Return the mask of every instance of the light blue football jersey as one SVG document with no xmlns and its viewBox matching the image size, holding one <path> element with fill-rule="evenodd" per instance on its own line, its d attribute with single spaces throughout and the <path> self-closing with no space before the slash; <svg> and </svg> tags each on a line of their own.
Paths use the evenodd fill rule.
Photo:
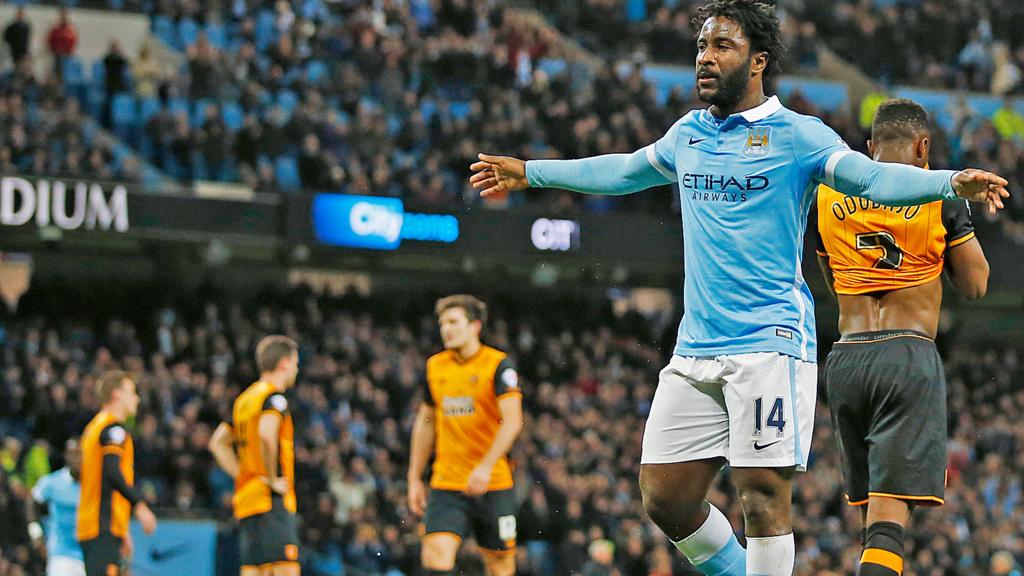
<svg viewBox="0 0 1024 576">
<path fill-rule="evenodd" d="M 775 96 L 760 106 L 720 120 L 706 110 L 692 111 L 675 123 L 665 136 L 645 150 L 648 160 L 662 175 L 680 185 L 684 246 L 684 310 L 674 354 L 684 356 L 713 356 L 775 351 L 813 363 L 817 359 L 813 299 L 802 275 L 803 239 L 816 185 L 826 180 L 826 166 L 850 149 L 840 137 L 817 118 L 798 114 L 783 107 Z"/>
<path fill-rule="evenodd" d="M 32 490 L 33 499 L 39 503 L 48 505 L 49 514 L 46 526 L 48 555 L 65 557 L 82 561 L 83 556 L 76 538 L 76 517 L 80 496 L 80 484 L 72 477 L 69 468 L 62 468 L 39 479 Z"/>
</svg>

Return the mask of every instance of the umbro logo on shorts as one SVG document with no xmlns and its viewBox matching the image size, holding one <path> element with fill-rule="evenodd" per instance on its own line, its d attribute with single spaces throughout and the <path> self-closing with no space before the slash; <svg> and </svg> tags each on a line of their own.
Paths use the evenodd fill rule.
<svg viewBox="0 0 1024 576">
<path fill-rule="evenodd" d="M 781 442 L 781 440 L 779 440 L 774 442 L 762 445 L 755 441 L 753 446 L 755 451 L 760 451 Z"/>
</svg>

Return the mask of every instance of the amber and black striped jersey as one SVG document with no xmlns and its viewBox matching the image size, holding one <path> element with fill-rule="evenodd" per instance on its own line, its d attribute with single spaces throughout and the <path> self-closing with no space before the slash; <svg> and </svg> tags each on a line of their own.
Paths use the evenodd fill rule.
<svg viewBox="0 0 1024 576">
<path fill-rule="evenodd" d="M 272 464 L 276 469 L 276 475 L 285 477 L 288 481 L 288 491 L 283 498 L 284 508 L 291 513 L 296 513 L 296 497 L 294 489 L 294 428 L 286 397 L 270 382 L 258 381 L 247 388 L 235 401 L 231 421 L 234 447 L 240 463 L 240 471 L 235 482 L 235 491 L 233 497 L 234 515 L 238 519 L 269 512 L 273 506 L 273 492 L 264 479 L 270 476 L 269 469 L 263 459 L 259 434 L 259 419 L 264 414 L 271 414 L 282 419 L 278 434 L 278 461 Z"/>
<path fill-rule="evenodd" d="M 942 274 L 945 251 L 974 238 L 969 206 L 965 200 L 942 200 L 920 205 L 899 207 L 884 206 L 866 199 L 844 195 L 822 184 L 818 189 L 817 202 L 818 256 L 827 256 L 835 279 L 835 293 L 853 295 L 907 288 L 927 283 Z"/>
<path fill-rule="evenodd" d="M 134 478 L 134 448 L 132 438 L 128 430 L 109 413 L 100 411 L 84 429 L 81 441 L 82 456 L 80 485 L 81 491 L 76 530 L 78 541 L 87 541 L 108 533 L 123 539 L 128 531 L 132 506 L 140 499 L 133 488 Z"/>
<path fill-rule="evenodd" d="M 501 423 L 501 415 L 497 399 L 510 394 L 521 394 L 518 373 L 504 352 L 484 345 L 473 357 L 460 362 L 453 351 L 441 352 L 429 358 L 426 364 L 426 385 L 424 401 L 434 408 L 436 437 L 435 448 L 436 455 L 432 471 L 431 487 L 446 490 L 465 490 L 472 470 L 481 462 L 493 443 Z M 512 469 L 506 456 L 495 464 L 487 491 L 505 490 L 513 487 Z"/>
</svg>

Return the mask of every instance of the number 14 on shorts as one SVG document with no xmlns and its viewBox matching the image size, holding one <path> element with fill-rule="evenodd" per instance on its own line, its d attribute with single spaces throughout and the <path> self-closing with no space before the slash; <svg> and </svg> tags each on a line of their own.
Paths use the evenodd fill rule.
<svg viewBox="0 0 1024 576">
<path fill-rule="evenodd" d="M 753 436 L 761 438 L 764 428 L 776 428 L 776 437 L 783 438 L 786 424 L 784 409 L 784 399 L 781 397 L 776 397 L 769 410 L 765 420 L 764 402 L 762 397 L 758 397 L 753 400 L 755 419 Z"/>
</svg>

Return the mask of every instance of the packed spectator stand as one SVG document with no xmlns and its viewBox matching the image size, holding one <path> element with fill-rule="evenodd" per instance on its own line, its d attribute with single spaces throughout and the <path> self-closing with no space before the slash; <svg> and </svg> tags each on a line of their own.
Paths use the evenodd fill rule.
<svg viewBox="0 0 1024 576">
<path fill-rule="evenodd" d="M 633 2 L 593 0 L 585 4 L 533 2 L 569 36 L 517 16 L 503 1 L 383 2 L 305 0 L 201 5 L 193 3 L 108 0 L 85 4 L 146 12 L 153 36 L 180 56 L 180 68 L 163 66 L 149 44 L 130 55 L 113 42 L 104 58 L 89 63 L 74 56 L 73 35 L 55 33 L 74 24 L 74 13 L 47 33 L 49 51 L 55 55 L 53 73 L 42 75 L 11 63 L 3 76 L 3 94 L 22 96 L 23 102 L 6 103 L 4 138 L 0 142 L 0 162 L 30 174 L 46 168 L 64 174 L 140 181 L 147 168 L 186 184 L 194 180 L 241 182 L 259 191 L 280 192 L 314 189 L 400 197 L 425 203 L 479 202 L 465 185 L 466 166 L 479 149 L 529 157 L 569 157 L 634 150 L 653 141 L 685 111 L 704 105 L 679 89 L 661 99 L 645 75 L 646 63 L 664 59 L 687 67 L 695 55 L 690 20 L 699 2 Z M 943 123 L 947 145 L 934 151 L 933 167 L 978 163 L 1011 175 L 1024 173 L 1024 115 L 1011 105 L 992 118 L 960 107 L 947 111 L 954 120 Z M 784 2 L 791 70 L 813 70 L 819 42 L 831 47 L 880 79 L 903 77 L 878 72 L 836 43 L 846 36 L 820 30 L 830 10 L 855 21 L 884 21 L 894 10 L 932 13 L 934 2 L 900 3 L 896 6 L 832 3 L 828 10 L 811 2 Z M 556 194 L 526 196 L 557 210 L 669 209 L 674 203 L 667 194 L 628 202 Z M 866 129 L 847 109 L 822 114 L 796 91 L 786 101 L 797 110 L 821 114 L 856 148 L 863 149 Z M 81 134 L 51 136 L 46 111 L 55 108 L 75 117 L 68 99 L 76 99 L 84 121 Z M 24 53 L 25 37 L 45 31 L 27 31 L 14 20 L 3 34 L 11 55 Z M 112 145 L 95 143 L 98 124 L 118 138 Z M 566 37 L 578 40 L 598 58 L 568 47 Z M 950 60 L 946 77 L 963 77 L 963 66 Z M 1010 41 L 1002 23 L 991 27 L 992 38 Z M 51 57 L 47 54 L 23 54 L 20 61 Z M 31 133 L 35 146 L 22 142 L 21 132 Z M 1011 22 L 1020 7 L 1006 6 Z M 976 24 L 962 12 L 964 28 Z M 949 87 L 981 87 L 954 82 Z"/>
<path fill-rule="evenodd" d="M 165 516 L 213 514 L 222 520 L 221 568 L 231 564 L 230 479 L 216 468 L 205 448 L 211 430 L 227 415 L 234 395 L 256 376 L 251 348 L 262 334 L 285 333 L 302 343 L 299 386 L 290 393 L 296 422 L 297 479 L 302 522 L 304 574 L 417 574 L 417 523 L 405 507 L 404 482 L 410 427 L 421 393 L 425 358 L 440 348 L 430 301 L 357 296 L 325 297 L 302 289 L 249 302 L 210 296 L 170 305 L 149 294 L 133 299 L 137 307 L 116 312 L 123 289 L 93 313 L 67 317 L 49 311 L 55 303 L 72 304 L 73 297 L 28 293 L 19 315 L 4 318 L 0 426 L 0 508 L 6 521 L 0 525 L 0 575 L 38 574 L 41 558 L 29 542 L 22 511 L 29 485 L 52 466 L 60 466 L 57 447 L 79 431 L 97 405 L 89 389 L 99 371 L 120 365 L 139 374 L 142 405 L 135 432 L 138 480 L 148 500 Z M 513 299 L 491 299 L 495 314 L 485 333 L 487 343 L 510 351 L 521 369 L 528 421 L 516 448 L 521 574 L 541 575 L 578 573 L 635 575 L 692 573 L 656 528 L 642 517 L 636 480 L 640 440 L 655 381 L 675 334 L 673 315 L 615 314 L 607 303 L 549 296 L 546 305 L 525 307 Z M 1020 566 L 1024 549 L 1022 493 L 1024 393 L 1014 383 L 1024 377 L 1024 350 L 1012 344 L 987 348 L 945 343 L 950 392 L 950 464 L 946 506 L 915 513 L 906 575 L 1010 574 L 992 568 L 1007 559 Z M 810 472 L 801 476 L 795 490 L 798 575 L 845 574 L 852 572 L 860 550 L 858 510 L 847 506 L 826 407 L 819 403 Z M 740 526 L 741 513 L 725 479 L 710 497 Z M 460 565 L 471 574 L 479 570 L 471 550 Z"/>
</svg>

